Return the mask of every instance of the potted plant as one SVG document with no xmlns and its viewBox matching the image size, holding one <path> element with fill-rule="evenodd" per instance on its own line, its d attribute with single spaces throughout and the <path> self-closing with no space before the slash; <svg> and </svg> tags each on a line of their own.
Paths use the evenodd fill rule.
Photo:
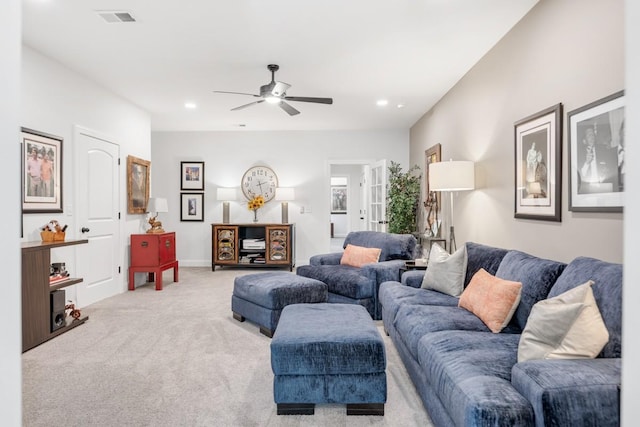
<svg viewBox="0 0 640 427">
<path fill-rule="evenodd" d="M 387 216 L 389 224 L 388 229 L 389 233 L 408 234 L 416 233 L 417 227 L 417 213 L 419 201 L 421 176 L 415 172 L 420 170 L 417 165 L 412 166 L 408 171 L 403 172 L 399 163 L 391 161 L 389 168 L 389 187 L 387 197 Z"/>
</svg>

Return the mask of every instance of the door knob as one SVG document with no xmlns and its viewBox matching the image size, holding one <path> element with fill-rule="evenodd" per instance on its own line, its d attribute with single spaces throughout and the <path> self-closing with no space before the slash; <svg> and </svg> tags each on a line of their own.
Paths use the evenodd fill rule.
<svg viewBox="0 0 640 427">
<path fill-rule="evenodd" d="M 82 233 L 86 233 L 90 231 L 90 229 L 86 227 L 82 227 L 81 230 Z"/>
</svg>

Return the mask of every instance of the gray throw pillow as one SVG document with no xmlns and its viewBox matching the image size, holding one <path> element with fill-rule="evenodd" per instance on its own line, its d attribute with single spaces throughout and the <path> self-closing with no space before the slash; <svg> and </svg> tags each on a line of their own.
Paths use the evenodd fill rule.
<svg viewBox="0 0 640 427">
<path fill-rule="evenodd" d="M 431 248 L 426 271 L 422 283 L 421 288 L 438 291 L 458 298 L 462 294 L 464 287 L 464 283 L 467 266 L 467 258 L 466 245 L 462 247 L 452 254 L 449 253 L 436 243 Z"/>
</svg>

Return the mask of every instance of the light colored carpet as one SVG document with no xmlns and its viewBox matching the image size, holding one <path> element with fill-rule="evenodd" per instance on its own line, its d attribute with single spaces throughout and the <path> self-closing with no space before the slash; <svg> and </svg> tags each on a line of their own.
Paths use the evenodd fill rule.
<svg viewBox="0 0 640 427">
<path fill-rule="evenodd" d="M 148 284 L 84 308 L 81 313 L 90 317 L 86 323 L 23 354 L 23 418 L 25 426 L 348 426 L 430 426 L 431 422 L 390 339 L 383 333 L 381 322 L 376 322 L 386 343 L 388 396 L 384 417 L 364 416 L 346 416 L 344 405 L 317 405 L 314 416 L 278 416 L 273 398 L 270 358 L 270 339 L 259 333 L 257 326 L 247 321 L 241 323 L 233 319 L 230 306 L 234 277 L 258 270 L 218 270 L 214 273 L 208 268 L 181 268 L 179 283 L 172 283 L 171 271 L 164 272 L 164 291 L 155 291 L 153 284 Z"/>
</svg>

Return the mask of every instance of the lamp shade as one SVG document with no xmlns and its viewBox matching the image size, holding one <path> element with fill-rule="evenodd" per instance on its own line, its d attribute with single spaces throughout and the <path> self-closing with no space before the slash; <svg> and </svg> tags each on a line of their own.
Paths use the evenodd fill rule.
<svg viewBox="0 0 640 427">
<path fill-rule="evenodd" d="M 279 188 L 276 188 L 275 200 L 282 201 L 290 201 L 294 200 L 295 196 L 295 193 L 294 188 L 277 187 Z"/>
<path fill-rule="evenodd" d="M 165 198 L 153 197 L 149 199 L 147 211 L 150 212 L 160 213 L 161 212 L 168 212 L 168 206 L 167 199 Z"/>
<path fill-rule="evenodd" d="M 475 188 L 474 171 L 474 163 L 470 161 L 449 161 L 447 162 L 437 162 L 429 164 L 429 187 L 431 191 L 456 191 L 471 190 Z"/>
<path fill-rule="evenodd" d="M 226 201 L 232 201 L 237 200 L 237 192 L 235 188 L 224 188 L 220 187 L 218 188 L 217 189 L 217 200 Z"/>
</svg>

